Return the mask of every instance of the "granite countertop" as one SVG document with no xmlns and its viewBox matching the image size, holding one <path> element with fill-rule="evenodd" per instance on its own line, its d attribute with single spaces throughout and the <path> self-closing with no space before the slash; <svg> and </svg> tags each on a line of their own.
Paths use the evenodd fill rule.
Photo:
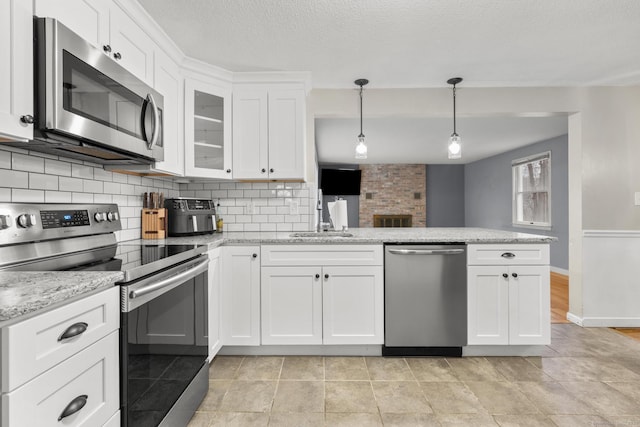
<svg viewBox="0 0 640 427">
<path fill-rule="evenodd" d="M 54 307 L 73 298 L 78 297 L 99 289 L 113 286 L 115 282 L 123 280 L 124 276 L 123 272 L 0 272 L 0 326 L 4 326 L 9 321 L 45 309 Z"/>
<path fill-rule="evenodd" d="M 479 228 L 354 228 L 348 230 L 352 237 L 341 237 L 322 235 L 307 237 L 291 237 L 292 232 L 228 232 L 186 237 L 172 237 L 160 240 L 134 240 L 123 242 L 128 245 L 161 243 L 166 245 L 179 244 L 190 244 L 207 245 L 209 250 L 222 245 L 295 244 L 372 244 L 395 243 L 503 243 L 507 244 L 520 243 L 547 243 L 557 240 L 555 237 Z M 0 272 L 0 327 L 20 317 L 34 314 L 38 311 L 54 307 L 72 298 L 111 286 L 116 282 L 124 279 L 123 272 L 86 272 Z"/>
<path fill-rule="evenodd" d="M 220 245 L 246 244 L 373 244 L 396 243 L 486 243 L 503 243 L 507 244 L 522 243 L 549 243 L 558 239 L 550 236 L 480 228 L 437 228 L 352 228 L 346 231 L 354 236 L 348 237 L 324 236 L 320 232 L 317 236 L 309 237 L 290 237 L 297 232 L 228 232 L 197 236 L 185 237 L 172 237 L 162 240 L 166 244 L 207 244 L 210 250 Z"/>
</svg>

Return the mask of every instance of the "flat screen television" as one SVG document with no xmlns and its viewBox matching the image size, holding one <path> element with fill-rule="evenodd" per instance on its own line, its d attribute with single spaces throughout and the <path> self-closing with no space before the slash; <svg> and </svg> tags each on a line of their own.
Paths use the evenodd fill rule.
<svg viewBox="0 0 640 427">
<path fill-rule="evenodd" d="M 323 169 L 321 171 L 321 180 L 320 187 L 323 191 L 323 195 L 334 195 L 338 196 L 343 195 L 360 195 L 361 174 L 361 170 L 337 169 Z"/>
</svg>

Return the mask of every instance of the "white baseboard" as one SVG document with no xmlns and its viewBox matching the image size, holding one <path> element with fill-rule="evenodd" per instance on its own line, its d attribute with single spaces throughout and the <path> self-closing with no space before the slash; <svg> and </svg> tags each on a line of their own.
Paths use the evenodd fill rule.
<svg viewBox="0 0 640 427">
<path fill-rule="evenodd" d="M 220 355 L 262 356 L 382 356 L 382 345 L 262 345 L 260 346 L 223 346 L 218 353 Z"/>
<path fill-rule="evenodd" d="M 564 275 L 569 276 L 569 270 L 567 269 L 563 269 L 558 267 L 550 266 L 550 271 L 555 273 Z"/>
<path fill-rule="evenodd" d="M 594 318 L 586 317 L 582 319 L 582 326 L 587 327 L 640 327 L 640 318 Z"/>
<path fill-rule="evenodd" d="M 583 319 L 569 312 L 567 312 L 566 319 L 575 324 L 581 326 L 583 326 Z"/>
</svg>

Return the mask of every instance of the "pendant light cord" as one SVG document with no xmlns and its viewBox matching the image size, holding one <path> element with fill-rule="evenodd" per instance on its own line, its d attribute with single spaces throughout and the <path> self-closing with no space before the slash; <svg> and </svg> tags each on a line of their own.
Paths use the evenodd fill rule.
<svg viewBox="0 0 640 427">
<path fill-rule="evenodd" d="M 360 85 L 360 133 L 359 137 L 364 137 L 362 129 L 363 129 L 363 87 L 364 86 Z"/>
<path fill-rule="evenodd" d="M 457 135 L 456 128 L 456 86 L 457 85 L 453 84 L 453 134 L 456 135 Z"/>
</svg>

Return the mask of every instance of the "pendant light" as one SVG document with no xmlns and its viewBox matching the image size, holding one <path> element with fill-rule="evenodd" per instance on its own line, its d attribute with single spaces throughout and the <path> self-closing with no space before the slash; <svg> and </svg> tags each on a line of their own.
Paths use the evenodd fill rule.
<svg viewBox="0 0 640 427">
<path fill-rule="evenodd" d="M 363 103 L 363 86 L 370 82 L 366 79 L 357 79 L 354 83 L 360 87 L 360 133 L 358 136 L 358 142 L 355 148 L 355 159 L 367 159 L 367 155 L 368 149 L 365 143 L 365 137 L 362 130 L 363 115 L 363 111 L 362 107 Z"/>
<path fill-rule="evenodd" d="M 460 136 L 456 133 L 456 85 L 464 80 L 460 77 L 455 77 L 448 80 L 447 81 L 448 84 L 453 85 L 453 132 L 449 138 L 448 151 L 448 159 L 457 159 L 461 158 L 461 140 Z"/>
</svg>

